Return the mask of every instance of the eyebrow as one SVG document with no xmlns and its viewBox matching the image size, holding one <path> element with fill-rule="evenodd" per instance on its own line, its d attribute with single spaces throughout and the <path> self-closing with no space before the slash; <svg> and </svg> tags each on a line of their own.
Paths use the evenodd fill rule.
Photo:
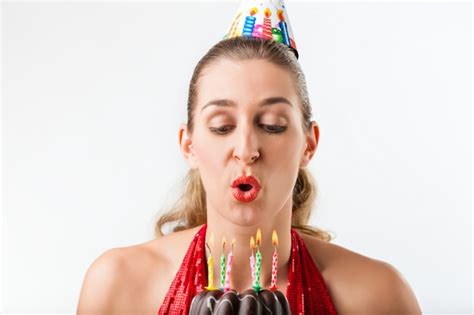
<svg viewBox="0 0 474 315">
<path fill-rule="evenodd" d="M 259 104 L 259 106 L 266 106 L 273 105 L 279 103 L 287 104 L 291 107 L 293 106 L 291 102 L 287 99 L 283 97 L 272 97 L 262 100 Z M 208 102 L 201 110 L 201 112 L 207 107 L 212 105 L 224 107 L 236 107 L 236 103 L 231 100 L 225 99 L 218 99 Z"/>
</svg>

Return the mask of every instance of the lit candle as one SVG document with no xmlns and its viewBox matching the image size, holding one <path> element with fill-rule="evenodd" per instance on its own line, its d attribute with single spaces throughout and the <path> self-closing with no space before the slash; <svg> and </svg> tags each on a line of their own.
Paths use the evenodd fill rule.
<svg viewBox="0 0 474 315">
<path fill-rule="evenodd" d="M 226 272 L 225 279 L 224 291 L 226 292 L 230 290 L 230 280 L 232 267 L 233 253 L 233 248 L 235 243 L 235 239 L 233 239 L 231 245 L 231 249 L 228 255 L 227 262 Z"/>
<path fill-rule="evenodd" d="M 206 290 L 216 290 L 216 288 L 214 287 L 214 283 L 213 270 L 214 272 L 213 264 L 213 260 L 212 253 L 210 247 L 208 243 L 206 243 L 206 245 L 209 251 L 208 266 L 208 285 L 206 288 Z M 210 239 L 211 247 L 213 244 L 214 236 L 212 232 L 211 235 Z"/>
<path fill-rule="evenodd" d="M 272 25 L 270 15 L 271 17 L 271 11 L 268 7 L 264 10 L 263 27 L 262 37 L 266 39 L 272 39 Z"/>
<path fill-rule="evenodd" d="M 247 16 L 244 22 L 244 26 L 242 31 L 242 35 L 245 36 L 251 36 L 253 31 L 254 26 L 256 21 L 256 17 L 254 16 L 258 11 L 259 10 L 255 7 L 253 7 L 250 11 L 250 16 Z"/>
<path fill-rule="evenodd" d="M 220 266 L 221 270 L 220 275 L 220 287 L 223 288 L 225 283 L 226 269 L 225 247 L 225 242 L 226 244 L 225 237 L 223 237 L 222 244 L 223 248 L 222 249 L 222 253 L 220 259 Z"/>
<path fill-rule="evenodd" d="M 277 290 L 276 282 L 277 282 L 278 259 L 277 249 L 278 243 L 278 239 L 276 231 L 274 230 L 272 234 L 272 243 L 274 247 L 274 251 L 272 261 L 272 266 L 271 283 L 270 290 L 275 291 Z"/>
<path fill-rule="evenodd" d="M 287 24 L 285 21 L 283 10 L 278 10 L 277 14 L 280 21 L 279 24 L 281 31 L 283 43 L 289 46 L 290 44 L 290 40 L 288 32 Z"/>
<path fill-rule="evenodd" d="M 257 230 L 256 241 L 257 250 L 256 255 L 256 263 L 255 282 L 253 286 L 254 291 L 259 292 L 261 289 L 260 281 L 261 273 L 261 266 L 262 256 L 259 247 L 261 243 L 261 233 L 260 229 Z"/>
<path fill-rule="evenodd" d="M 251 249 L 250 264 L 252 281 L 252 285 L 255 281 L 255 257 L 254 255 L 255 241 L 253 236 L 251 236 L 250 245 Z"/>
</svg>

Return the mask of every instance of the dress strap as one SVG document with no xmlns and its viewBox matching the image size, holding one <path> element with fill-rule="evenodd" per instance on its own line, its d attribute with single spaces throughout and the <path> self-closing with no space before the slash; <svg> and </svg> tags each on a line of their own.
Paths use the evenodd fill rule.
<svg viewBox="0 0 474 315">
<path fill-rule="evenodd" d="M 207 226 L 205 223 L 196 234 L 193 239 L 186 253 L 182 263 L 176 275 L 158 312 L 159 315 L 176 314 L 187 314 L 189 307 L 194 296 L 202 291 L 206 285 L 205 250 L 205 238 Z"/>
<path fill-rule="evenodd" d="M 328 315 L 335 315 L 336 311 L 331 299 L 323 278 L 320 272 L 314 262 L 301 236 L 292 227 L 291 231 L 292 241 L 290 260 L 288 268 L 288 277 L 287 298 L 293 315 L 309 314 Z"/>
</svg>

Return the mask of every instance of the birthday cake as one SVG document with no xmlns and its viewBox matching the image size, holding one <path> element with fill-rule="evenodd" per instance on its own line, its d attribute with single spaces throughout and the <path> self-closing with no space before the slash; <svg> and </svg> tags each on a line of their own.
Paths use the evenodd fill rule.
<svg viewBox="0 0 474 315">
<path fill-rule="evenodd" d="M 207 314 L 211 315 L 250 314 L 258 315 L 273 314 L 282 315 L 291 314 L 289 304 L 284 294 L 280 291 L 276 290 L 274 291 L 263 289 L 257 292 L 252 289 L 248 289 L 242 293 L 238 293 L 234 290 L 224 292 L 221 290 L 205 290 L 195 296 L 191 303 L 189 315 L 202 315 Z"/>
</svg>

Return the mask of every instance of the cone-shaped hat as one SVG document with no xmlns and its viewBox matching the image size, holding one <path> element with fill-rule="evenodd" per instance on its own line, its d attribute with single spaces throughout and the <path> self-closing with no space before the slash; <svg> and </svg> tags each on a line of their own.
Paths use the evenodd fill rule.
<svg viewBox="0 0 474 315">
<path fill-rule="evenodd" d="M 230 38 L 239 36 L 243 36 L 263 38 L 277 41 L 291 48 L 298 59 L 298 53 L 294 39 L 292 29 L 288 17 L 287 9 L 283 0 L 242 0 L 229 28 L 224 38 Z"/>
</svg>

